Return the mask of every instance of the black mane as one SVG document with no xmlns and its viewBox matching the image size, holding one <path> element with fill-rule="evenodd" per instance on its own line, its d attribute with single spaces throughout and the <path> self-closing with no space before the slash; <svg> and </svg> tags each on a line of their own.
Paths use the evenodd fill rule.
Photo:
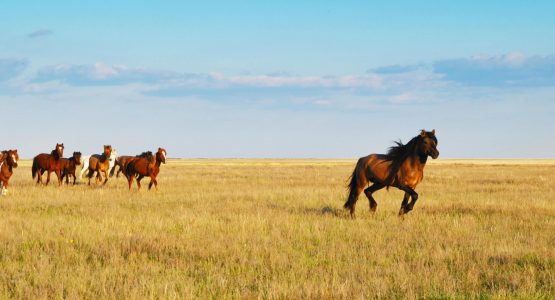
<svg viewBox="0 0 555 300">
<path fill-rule="evenodd" d="M 410 140 L 407 144 L 402 144 L 402 141 L 395 141 L 396 145 L 389 148 L 387 153 L 385 154 L 386 158 L 386 161 L 391 161 L 390 169 L 389 174 L 384 184 L 390 185 L 397 173 L 400 167 L 405 160 L 416 152 L 418 143 L 422 141 L 422 136 L 418 135 Z"/>
<path fill-rule="evenodd" d="M 147 152 L 144 152 L 136 156 L 137 157 L 141 157 L 145 158 L 148 157 L 152 157 L 153 155 L 154 154 L 150 151 L 145 151 Z"/>
<path fill-rule="evenodd" d="M 51 154 L 54 158 L 56 160 L 60 159 L 60 158 L 56 149 L 55 149 L 51 151 Z"/>
</svg>

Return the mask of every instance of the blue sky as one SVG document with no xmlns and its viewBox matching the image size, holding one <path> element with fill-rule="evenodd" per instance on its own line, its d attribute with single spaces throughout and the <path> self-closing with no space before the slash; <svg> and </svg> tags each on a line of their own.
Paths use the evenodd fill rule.
<svg viewBox="0 0 555 300">
<path fill-rule="evenodd" d="M 121 153 L 132 154 L 163 145 L 172 157 L 356 157 L 385 150 L 395 139 L 406 141 L 423 129 L 436 129 L 442 157 L 555 157 L 555 143 L 552 131 L 555 126 L 555 5 L 549 1 L 442 1 L 280 1 L 275 3 L 248 1 L 177 2 L 99 1 L 84 3 L 73 1 L 3 1 L 0 10 L 0 100 L 3 124 L 10 124 L 0 140 L 0 148 L 18 148 L 24 158 L 48 151 L 58 142 L 64 142 L 67 151 L 100 152 L 103 144 L 111 144 Z"/>
</svg>

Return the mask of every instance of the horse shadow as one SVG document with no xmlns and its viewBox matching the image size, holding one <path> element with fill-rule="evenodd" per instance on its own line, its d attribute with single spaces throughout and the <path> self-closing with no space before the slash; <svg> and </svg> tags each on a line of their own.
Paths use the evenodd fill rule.
<svg viewBox="0 0 555 300">
<path fill-rule="evenodd" d="M 347 216 L 345 210 L 341 208 L 340 208 L 327 205 L 321 208 L 305 208 L 303 209 L 303 213 L 307 214 L 311 214 L 315 215 L 324 216 L 338 217 L 343 218 Z"/>
</svg>

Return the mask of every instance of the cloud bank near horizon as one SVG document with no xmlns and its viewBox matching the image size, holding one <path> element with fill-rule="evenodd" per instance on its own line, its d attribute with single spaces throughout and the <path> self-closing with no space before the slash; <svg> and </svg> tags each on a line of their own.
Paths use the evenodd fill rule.
<svg viewBox="0 0 555 300">
<path fill-rule="evenodd" d="M 64 64 L 36 67 L 24 59 L 0 58 L 0 101 L 17 103 L 19 113 L 7 116 L 17 129 L 32 135 L 41 130 L 44 134 L 26 151 L 42 151 L 38 145 L 47 145 L 54 138 L 62 137 L 70 143 L 87 145 L 77 150 L 94 151 L 92 145 L 107 143 L 104 137 L 127 142 L 118 144 L 138 153 L 137 145 L 148 141 L 151 148 L 161 144 L 178 150 L 175 156 L 198 157 L 346 157 L 359 155 L 361 147 L 351 141 L 361 141 L 364 149 L 386 149 L 389 141 L 401 137 L 405 140 L 411 136 L 399 136 L 399 132 L 413 133 L 422 128 L 436 128 L 442 135 L 443 154 L 452 157 L 485 157 L 508 156 L 548 157 L 555 149 L 555 143 L 542 139 L 554 125 L 552 115 L 555 111 L 555 56 L 528 56 L 518 53 L 450 59 L 411 65 L 394 65 L 368 69 L 365 73 L 348 75 L 299 75 L 284 73 L 258 74 L 189 73 L 172 70 L 159 70 L 118 64 Z M 85 143 L 82 131 L 90 126 L 95 129 Z M 63 116 L 63 122 L 51 122 L 44 115 Z M 525 143 L 513 145 L 510 137 L 516 133 Z M 466 143 L 470 139 L 476 143 L 476 149 L 469 149 Z M 178 132 L 185 140 L 173 138 Z M 25 111 L 25 122 L 19 117 Z"/>
</svg>

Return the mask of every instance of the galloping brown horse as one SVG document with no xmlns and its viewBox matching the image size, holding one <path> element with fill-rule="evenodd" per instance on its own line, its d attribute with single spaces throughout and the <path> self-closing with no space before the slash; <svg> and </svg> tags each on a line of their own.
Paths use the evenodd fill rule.
<svg viewBox="0 0 555 300">
<path fill-rule="evenodd" d="M 0 183 L 1 195 L 6 195 L 8 191 L 9 180 L 13 173 L 13 169 L 17 167 L 19 158 L 17 150 L 8 150 L 6 151 L 2 151 L 0 157 L 1 155 L 0 164 Z"/>
<path fill-rule="evenodd" d="M 355 207 L 358 197 L 363 189 L 370 203 L 370 211 L 375 212 L 377 207 L 377 203 L 371 194 L 385 187 L 393 186 L 405 192 L 399 213 L 400 217 L 412 210 L 418 198 L 418 194 L 414 190 L 423 178 L 423 172 L 428 156 L 436 159 L 439 155 L 437 148 L 437 140 L 434 129 L 430 132 L 422 130 L 420 134 L 412 139 L 405 145 L 396 141 L 397 145 L 390 148 L 387 154 L 373 154 L 359 159 L 350 179 L 349 188 L 349 195 L 344 207 L 350 210 L 351 217 L 355 218 Z M 366 188 L 370 182 L 373 183 L 370 187 Z M 407 202 L 410 196 L 411 202 Z"/>
<path fill-rule="evenodd" d="M 89 180 L 88 183 L 90 186 L 90 180 L 96 171 L 97 173 L 95 180 L 95 182 L 102 181 L 102 177 L 100 173 L 104 171 L 105 179 L 103 185 L 107 184 L 108 179 L 109 163 L 110 163 L 109 159 L 112 151 L 111 145 L 104 145 L 104 151 L 102 155 L 95 154 L 90 157 L 89 162 L 89 171 L 88 176 Z"/>
<path fill-rule="evenodd" d="M 47 170 L 47 178 L 46 185 L 49 184 L 51 172 L 55 172 L 57 176 L 59 186 L 62 183 L 61 178 L 61 173 L 62 169 L 60 161 L 63 155 L 64 146 L 62 142 L 62 144 L 57 144 L 54 150 L 51 151 L 51 154 L 42 153 L 34 157 L 32 167 L 32 176 L 33 180 L 37 175 L 37 184 L 42 184 L 42 174 Z"/>
<path fill-rule="evenodd" d="M 157 175 L 158 175 L 160 171 L 160 167 L 161 163 L 166 163 L 166 150 L 163 148 L 158 148 L 158 150 L 156 154 L 156 162 L 152 170 L 151 180 L 149 184 L 149 190 L 150 190 L 153 184 L 157 190 Z"/>
<path fill-rule="evenodd" d="M 156 177 L 154 169 L 156 165 L 157 161 L 157 157 L 152 154 L 153 153 L 149 151 L 145 152 L 138 157 L 134 157 L 127 160 L 124 166 L 124 172 L 128 180 L 129 188 L 130 190 L 132 185 L 133 179 L 137 178 L 137 184 L 139 190 L 141 188 L 140 181 L 143 177 L 148 176 L 151 178 L 151 183 L 156 181 Z M 148 188 L 150 189 L 151 184 Z"/>
<path fill-rule="evenodd" d="M 80 159 L 81 161 L 81 152 L 73 152 L 73 155 L 70 159 L 64 158 L 61 159 L 62 173 L 62 182 L 65 176 L 66 182 L 66 184 L 69 184 L 70 177 L 74 178 L 73 179 L 73 185 L 77 184 L 76 183 L 76 166 L 81 164 Z"/>
</svg>

